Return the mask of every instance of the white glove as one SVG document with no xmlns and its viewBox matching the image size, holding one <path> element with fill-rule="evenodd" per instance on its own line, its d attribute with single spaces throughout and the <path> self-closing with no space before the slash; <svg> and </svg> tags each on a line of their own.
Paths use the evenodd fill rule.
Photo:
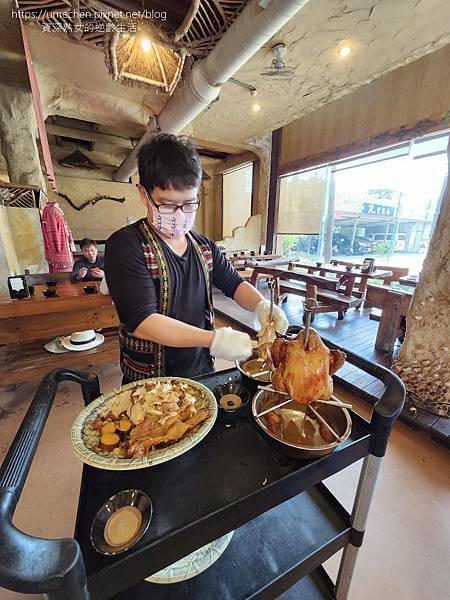
<svg viewBox="0 0 450 600">
<path fill-rule="evenodd" d="M 255 320 L 254 319 L 255 329 L 260 330 L 265 323 L 269 316 L 270 310 L 270 301 L 263 299 L 257 305 L 254 312 Z M 275 304 L 273 306 L 273 318 L 275 319 L 276 331 L 283 335 L 285 334 L 289 325 L 288 321 L 284 312 L 280 307 Z"/>
<path fill-rule="evenodd" d="M 225 328 L 220 328 L 215 330 L 213 339 L 210 348 L 210 354 L 215 357 L 233 361 L 243 360 L 250 357 L 253 353 L 251 341 L 249 335 L 245 333 L 233 330 L 230 326 Z"/>
</svg>

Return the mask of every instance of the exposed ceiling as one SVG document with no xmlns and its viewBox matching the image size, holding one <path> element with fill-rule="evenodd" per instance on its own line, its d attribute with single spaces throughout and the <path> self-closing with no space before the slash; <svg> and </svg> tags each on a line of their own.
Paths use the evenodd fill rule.
<svg viewBox="0 0 450 600">
<path fill-rule="evenodd" d="M 213 104 L 188 127 L 186 132 L 196 138 L 241 147 L 248 147 L 252 140 L 367 83 L 386 72 L 409 62 L 450 42 L 450 2 L 446 0 L 312 0 L 273 38 L 272 43 L 283 42 L 287 45 L 286 63 L 296 69 L 291 81 L 264 81 L 259 74 L 271 61 L 270 43 L 258 52 L 234 77 L 257 88 L 258 94 L 255 98 L 245 89 L 230 83 L 223 86 L 219 100 Z M 106 69 L 103 54 L 100 50 L 66 40 L 57 34 L 44 33 L 36 27 L 28 26 L 27 30 L 39 82 L 45 115 L 57 115 L 126 130 L 131 137 L 139 137 L 149 117 L 160 112 L 168 99 L 166 95 L 136 88 L 127 88 L 112 81 Z M 9 68 L 9 79 L 13 82 L 19 54 L 6 47 L 0 49 L 0 66 L 3 73 Z M 176 27 L 186 6 L 190 3 L 186 0 L 161 1 L 156 4 L 172 6 L 170 28 Z M 336 51 L 343 45 L 351 46 L 352 54 L 342 59 Z M 107 0 L 110 5 L 132 5 L 134 0 Z M 144 6 L 155 7 L 156 3 L 145 0 Z M 255 113 L 251 107 L 257 103 L 262 108 Z"/>
<path fill-rule="evenodd" d="M 19 8 L 27 13 L 27 21 L 32 22 L 43 30 L 84 45 L 102 49 L 113 31 L 121 33 L 136 32 L 136 25 L 144 24 L 162 31 L 167 39 L 188 50 L 193 57 L 202 57 L 213 47 L 248 2 L 247 0 L 111 0 L 37 0 L 16 0 Z"/>
<path fill-rule="evenodd" d="M 77 148 L 90 152 L 109 152 L 117 159 L 108 166 L 118 166 L 133 146 L 134 136 L 131 130 L 120 130 L 90 122 L 55 116 L 49 116 L 46 121 L 46 130 L 50 145 L 71 149 L 74 144 Z M 224 160 L 234 155 L 243 153 L 241 148 L 211 143 L 199 139 L 195 141 L 199 155 L 209 159 Z"/>
<path fill-rule="evenodd" d="M 103 0 L 103 4 L 107 5 L 122 11 L 133 11 L 152 10 L 165 16 L 159 20 L 159 26 L 169 32 L 174 32 L 181 24 L 193 0 Z"/>
<path fill-rule="evenodd" d="M 234 77 L 257 88 L 259 94 L 254 98 L 245 90 L 229 83 L 223 86 L 219 100 L 189 126 L 189 133 L 199 137 L 231 143 L 248 143 L 254 138 L 271 131 L 369 82 L 387 72 L 433 51 L 450 42 L 450 2 L 446 0 L 311 0 L 273 39 L 273 43 L 282 42 L 287 45 L 286 64 L 295 68 L 295 73 L 291 81 L 265 81 L 259 76 L 262 69 L 271 63 L 270 45 L 260 50 Z M 343 46 L 352 47 L 352 54 L 342 59 L 337 50 Z M 255 102 L 261 107 L 257 113 L 251 109 Z"/>
</svg>

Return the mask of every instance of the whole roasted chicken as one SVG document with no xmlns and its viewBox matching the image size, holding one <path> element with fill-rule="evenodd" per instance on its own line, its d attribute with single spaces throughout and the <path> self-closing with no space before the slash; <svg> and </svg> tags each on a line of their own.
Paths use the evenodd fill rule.
<svg viewBox="0 0 450 600">
<path fill-rule="evenodd" d="M 276 339 L 271 348 L 272 361 L 275 368 L 272 378 L 272 385 L 274 389 L 288 393 L 297 402 L 306 404 L 316 400 L 330 400 L 333 390 L 333 383 L 331 375 L 344 365 L 346 354 L 339 350 L 331 350 L 327 348 L 315 330 L 311 328 L 309 333 L 308 346 L 306 350 L 304 346 L 304 330 L 300 331 L 296 338 L 292 340 Z"/>
</svg>

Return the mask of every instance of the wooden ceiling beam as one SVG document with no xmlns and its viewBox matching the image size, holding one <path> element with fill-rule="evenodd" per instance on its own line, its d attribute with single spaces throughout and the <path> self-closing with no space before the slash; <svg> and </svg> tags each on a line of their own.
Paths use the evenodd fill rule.
<svg viewBox="0 0 450 600">
<path fill-rule="evenodd" d="M 207 140 L 202 139 L 195 137 L 191 137 L 193 142 L 198 149 L 213 150 L 230 154 L 241 154 L 247 150 L 244 148 Z"/>
<path fill-rule="evenodd" d="M 244 165 L 252 163 L 258 160 L 258 158 L 256 154 L 250 151 L 247 151 L 242 154 L 231 156 L 224 161 L 216 168 L 215 173 L 217 174 L 224 173 L 228 171 Z"/>
<path fill-rule="evenodd" d="M 123 148 L 132 149 L 133 147 L 131 140 L 117 136 L 89 131 L 84 129 L 80 129 L 52 124 L 53 123 L 46 123 L 46 127 L 47 133 L 52 134 L 57 136 L 73 138 L 106 145 L 118 146 Z"/>
</svg>

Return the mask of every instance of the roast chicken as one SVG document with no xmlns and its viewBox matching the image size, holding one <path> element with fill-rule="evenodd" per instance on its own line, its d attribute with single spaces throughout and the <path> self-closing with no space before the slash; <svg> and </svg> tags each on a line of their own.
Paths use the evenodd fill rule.
<svg viewBox="0 0 450 600">
<path fill-rule="evenodd" d="M 333 383 L 331 375 L 344 365 L 346 357 L 345 353 L 339 350 L 331 350 L 327 348 L 315 330 L 310 328 L 307 351 L 304 347 L 304 330 L 300 331 L 296 338 L 292 340 L 276 339 L 273 343 L 271 350 L 272 361 L 275 368 L 272 378 L 272 385 L 275 390 L 288 393 L 295 401 L 305 404 L 317 400 L 330 400 L 333 390 Z"/>
</svg>

